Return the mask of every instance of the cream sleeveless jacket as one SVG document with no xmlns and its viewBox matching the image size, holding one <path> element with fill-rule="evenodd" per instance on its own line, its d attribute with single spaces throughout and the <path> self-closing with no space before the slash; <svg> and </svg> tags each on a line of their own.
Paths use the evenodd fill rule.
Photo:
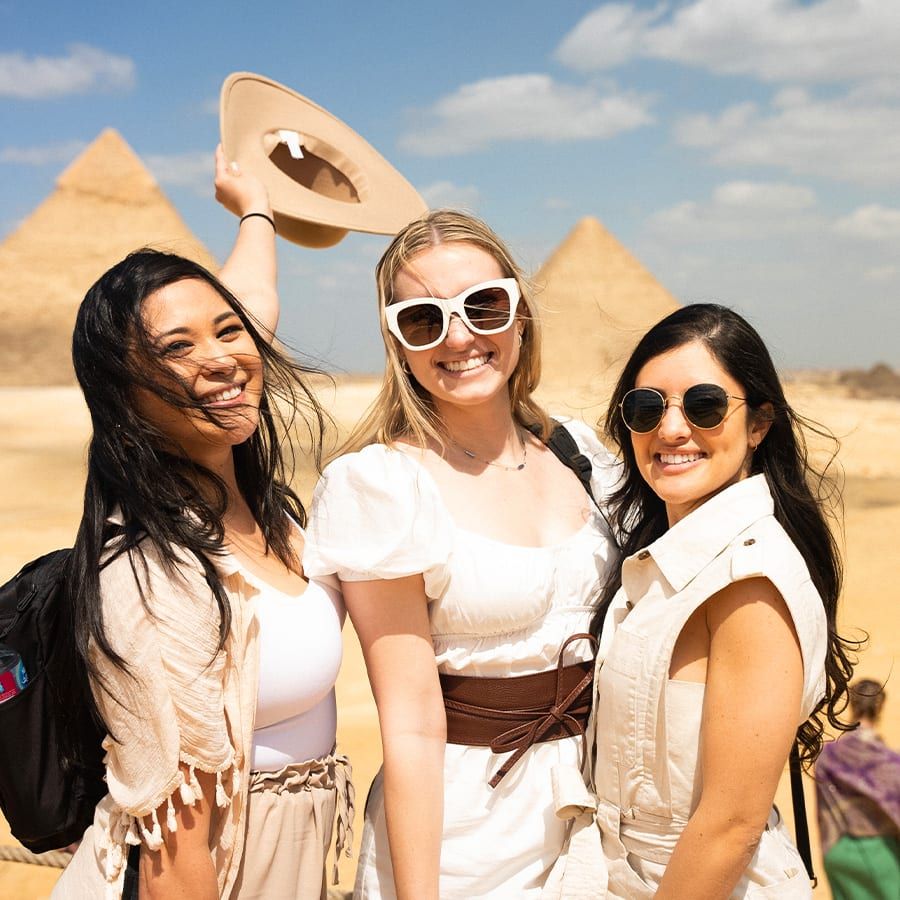
<svg viewBox="0 0 900 900">
<path fill-rule="evenodd" d="M 623 584 L 607 615 L 597 666 L 593 720 L 588 733 L 593 735 L 595 754 L 589 777 L 596 799 L 564 771 L 557 772 L 557 814 L 575 819 L 567 859 L 559 866 L 545 896 L 575 898 L 604 896 L 628 900 L 653 897 L 680 835 L 697 804 L 701 792 L 699 752 L 704 685 L 670 680 L 668 672 L 675 643 L 689 616 L 711 596 L 733 582 L 756 577 L 767 577 L 784 597 L 799 638 L 804 668 L 802 702 L 795 715 L 798 727 L 808 717 L 824 694 L 827 626 L 823 605 L 802 557 L 773 515 L 773 501 L 764 475 L 744 480 L 718 493 L 648 547 L 623 562 Z M 803 865 L 774 809 L 755 855 L 732 894 L 733 898 L 807 898 L 812 895 Z"/>
</svg>

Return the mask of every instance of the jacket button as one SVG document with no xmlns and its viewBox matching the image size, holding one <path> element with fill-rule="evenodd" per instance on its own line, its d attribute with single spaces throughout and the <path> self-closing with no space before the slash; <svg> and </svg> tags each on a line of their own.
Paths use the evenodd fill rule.
<svg viewBox="0 0 900 900">
<path fill-rule="evenodd" d="M 755 544 L 756 542 L 754 538 L 750 538 L 744 541 L 744 546 L 751 546 Z"/>
</svg>

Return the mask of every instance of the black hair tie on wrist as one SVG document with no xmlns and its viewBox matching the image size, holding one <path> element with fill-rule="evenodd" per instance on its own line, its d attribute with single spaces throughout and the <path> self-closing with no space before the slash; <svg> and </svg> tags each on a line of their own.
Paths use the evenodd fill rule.
<svg viewBox="0 0 900 900">
<path fill-rule="evenodd" d="M 240 218 L 240 225 L 247 219 L 254 217 L 260 217 L 269 222 L 273 229 L 277 232 L 274 220 L 272 217 L 265 213 L 259 212 L 253 212 L 246 214 Z"/>
</svg>

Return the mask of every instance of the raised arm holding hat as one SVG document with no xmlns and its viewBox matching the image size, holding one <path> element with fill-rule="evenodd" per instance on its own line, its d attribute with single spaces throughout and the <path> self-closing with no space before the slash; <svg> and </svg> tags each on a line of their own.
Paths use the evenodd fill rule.
<svg viewBox="0 0 900 900">
<path fill-rule="evenodd" d="M 279 316 L 279 301 L 277 289 L 277 260 L 275 246 L 275 227 L 267 189 L 260 179 L 251 173 L 244 173 L 236 162 L 228 162 L 221 144 L 216 148 L 215 186 L 216 198 L 222 205 L 240 219 L 239 230 L 233 249 L 220 272 L 220 277 L 270 335 L 274 336 Z"/>
</svg>

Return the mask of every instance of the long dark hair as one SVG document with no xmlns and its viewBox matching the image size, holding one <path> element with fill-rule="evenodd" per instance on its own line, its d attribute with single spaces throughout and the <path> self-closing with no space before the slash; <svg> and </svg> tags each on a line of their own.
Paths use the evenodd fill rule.
<svg viewBox="0 0 900 900">
<path fill-rule="evenodd" d="M 604 424 L 607 436 L 618 446 L 623 464 L 623 481 L 610 499 L 610 522 L 620 538 L 622 557 L 630 556 L 659 538 L 669 528 L 665 505 L 637 470 L 630 434 L 618 410 L 626 392 L 634 387 L 638 373 L 652 359 L 683 345 L 699 341 L 741 387 L 751 416 L 767 416 L 772 420 L 767 434 L 752 456 L 751 474 L 765 474 L 774 502 L 774 515 L 803 556 L 813 583 L 823 599 L 828 625 L 825 699 L 798 732 L 802 757 L 808 764 L 814 760 L 823 745 L 824 716 L 833 727 L 846 730 L 838 715 L 847 705 L 848 684 L 854 662 L 849 655 L 860 643 L 840 637 L 836 629 L 836 611 L 842 583 L 842 565 L 836 541 L 828 524 L 826 512 L 840 496 L 836 484 L 822 472 L 817 472 L 810 464 L 803 429 L 834 439 L 824 428 L 799 416 L 788 403 L 769 352 L 756 330 L 735 311 L 716 304 L 695 304 L 681 308 L 652 327 L 639 342 L 625 366 L 615 387 Z M 608 575 L 591 628 L 598 634 L 607 608 L 621 584 L 621 567 L 613 566 Z"/>
<path fill-rule="evenodd" d="M 72 350 L 75 371 L 90 413 L 93 432 L 89 443 L 83 513 L 69 563 L 67 586 L 72 632 L 78 657 L 95 684 L 104 687 L 88 651 L 91 644 L 127 673 L 127 663 L 113 650 L 105 630 L 100 595 L 101 568 L 122 554 L 128 554 L 139 586 L 138 568 L 146 569 L 145 551 L 151 551 L 172 574 L 185 551 L 199 562 L 219 608 L 219 650 L 224 645 L 232 614 L 213 560 L 223 549 L 227 489 L 220 477 L 172 447 L 170 439 L 139 413 L 134 400 L 137 389 L 151 392 L 169 404 L 215 420 L 215 414 L 192 397 L 164 363 L 141 315 L 144 299 L 170 284 L 193 278 L 209 284 L 237 314 L 261 358 L 264 384 L 259 404 L 259 424 L 252 436 L 232 449 L 238 487 L 260 527 L 268 549 L 290 569 L 299 566 L 290 542 L 291 527 L 286 511 L 304 526 L 306 510 L 289 485 L 294 459 L 285 435 L 298 424 L 306 431 L 316 464 L 320 465 L 325 416 L 302 377 L 310 371 L 268 343 L 238 300 L 205 267 L 174 254 L 145 249 L 132 253 L 101 276 L 88 291 L 77 313 Z M 82 695 L 61 698 L 73 711 L 88 708 L 100 718 L 84 677 L 62 688 Z"/>
</svg>

